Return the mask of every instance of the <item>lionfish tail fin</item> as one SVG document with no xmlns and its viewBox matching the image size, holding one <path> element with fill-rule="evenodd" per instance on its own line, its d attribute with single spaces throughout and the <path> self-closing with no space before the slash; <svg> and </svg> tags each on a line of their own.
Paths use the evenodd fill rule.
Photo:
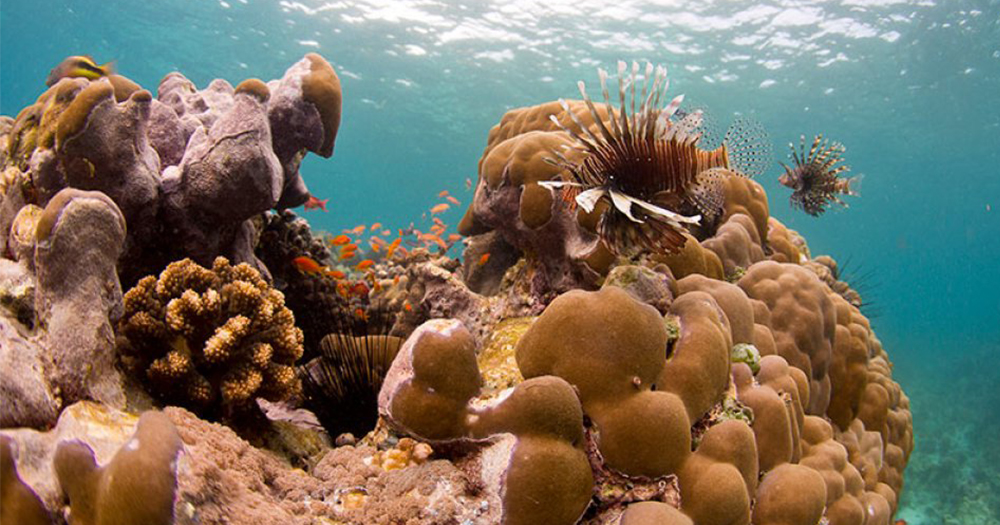
<svg viewBox="0 0 1000 525">
<path fill-rule="evenodd" d="M 731 169 L 751 178 L 761 175 L 769 169 L 773 161 L 772 150 L 772 145 L 768 134 L 761 123 L 755 119 L 744 117 L 740 117 L 733 121 L 726 133 L 722 142 L 727 148 Z"/>
<path fill-rule="evenodd" d="M 846 194 L 855 197 L 861 197 L 861 190 L 862 182 L 864 178 L 864 174 L 860 174 L 846 180 L 847 191 Z"/>
</svg>

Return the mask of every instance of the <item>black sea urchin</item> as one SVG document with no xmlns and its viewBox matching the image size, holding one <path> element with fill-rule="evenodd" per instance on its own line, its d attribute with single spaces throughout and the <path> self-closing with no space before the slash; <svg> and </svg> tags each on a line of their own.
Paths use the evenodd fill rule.
<svg viewBox="0 0 1000 525">
<path fill-rule="evenodd" d="M 347 431 L 359 437 L 373 429 L 377 420 L 377 397 L 383 380 L 402 343 L 402 339 L 387 334 L 391 324 L 391 317 L 384 312 L 373 310 L 363 311 L 362 315 L 344 308 L 334 331 L 323 338 L 320 344 L 321 355 L 300 369 L 307 408 L 312 411 L 329 434 L 334 437 Z"/>
<path fill-rule="evenodd" d="M 618 62 L 619 108 L 615 112 L 607 88 L 607 74 L 602 68 L 598 71 L 608 116 L 606 123 L 587 94 L 583 81 L 577 83 L 594 124 L 586 127 L 565 100 L 559 99 L 564 111 L 579 130 L 563 125 L 554 114 L 549 119 L 578 142 L 575 149 L 585 154 L 580 162 L 571 161 L 563 152 L 555 151 L 551 162 L 568 171 L 571 180 L 541 182 L 542 187 L 565 188 L 573 193 L 577 204 L 589 213 L 603 200 L 604 204 L 597 231 L 612 251 L 626 256 L 638 251 L 674 253 L 684 245 L 686 226 L 699 224 L 702 218 L 713 219 L 723 207 L 723 184 L 729 169 L 749 177 L 767 162 L 760 162 L 764 155 L 756 128 L 731 127 L 722 146 L 712 150 L 699 149 L 703 114 L 697 110 L 674 120 L 684 95 L 677 96 L 661 109 L 660 104 L 669 84 L 664 68 L 647 64 L 641 81 L 640 106 L 636 112 L 636 82 L 639 66 L 634 62 L 629 76 L 625 62 Z M 748 168 L 744 171 L 732 161 L 731 145 L 735 145 L 738 158 Z"/>
</svg>

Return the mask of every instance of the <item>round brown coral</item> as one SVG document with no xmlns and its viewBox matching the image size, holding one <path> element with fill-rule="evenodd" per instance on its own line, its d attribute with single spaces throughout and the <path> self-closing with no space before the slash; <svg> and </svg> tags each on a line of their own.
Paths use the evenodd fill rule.
<svg viewBox="0 0 1000 525">
<path fill-rule="evenodd" d="M 229 414 L 252 405 L 253 399 L 260 396 L 275 402 L 299 393 L 301 386 L 293 366 L 302 354 L 302 332 L 294 324 L 294 315 L 284 305 L 284 296 L 269 286 L 254 269 L 245 264 L 233 266 L 224 258 L 218 257 L 210 271 L 187 259 L 172 263 L 158 277 L 146 276 L 124 296 L 124 314 L 118 326 L 118 350 L 124 364 L 142 378 L 156 396 L 165 401 L 189 407 L 205 415 Z"/>
</svg>

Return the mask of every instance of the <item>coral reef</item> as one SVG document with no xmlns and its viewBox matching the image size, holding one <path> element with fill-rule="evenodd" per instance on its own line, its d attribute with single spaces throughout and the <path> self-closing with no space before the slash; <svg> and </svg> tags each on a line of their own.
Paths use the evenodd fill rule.
<svg viewBox="0 0 1000 525">
<path fill-rule="evenodd" d="M 309 196 L 298 169 L 307 150 L 329 158 L 340 123 L 341 89 L 336 73 L 322 57 L 310 53 L 269 85 L 252 78 L 234 88 L 224 80 L 216 80 L 201 91 L 179 73 L 170 73 L 160 83 L 157 97 L 119 75 L 94 79 L 63 78 L 22 111 L 5 133 L 3 201 L 0 205 L 0 241 L 6 252 L 15 217 L 27 205 L 43 207 L 64 187 L 103 192 L 120 208 L 128 228 L 119 271 L 123 282 L 133 284 L 140 276 L 162 269 L 169 261 L 190 257 L 205 265 L 219 255 L 266 270 L 253 256 L 255 230 L 250 219 L 274 207 L 287 208 L 303 204 Z"/>
<path fill-rule="evenodd" d="M 158 277 L 146 276 L 124 296 L 124 314 L 119 324 L 118 350 L 126 367 L 148 384 L 153 392 L 163 400 L 189 407 L 205 415 L 228 415 L 246 409 L 257 396 L 276 402 L 299 394 L 301 386 L 293 365 L 302 356 L 302 331 L 294 326 L 294 316 L 284 305 L 283 295 L 269 286 L 254 269 L 245 263 L 233 266 L 220 256 L 209 270 L 188 259 L 172 263 Z"/>
<path fill-rule="evenodd" d="M 298 169 L 306 152 L 331 156 L 340 123 L 341 92 L 336 73 L 322 57 L 310 53 L 275 81 L 213 82 L 202 91 L 177 72 L 163 78 L 156 97 L 123 77 L 61 79 L 15 119 L 0 119 L 0 480 L 3 523 L 337 523 L 627 525 L 653 523 L 890 525 L 895 516 L 914 439 L 909 400 L 892 375 L 892 362 L 832 257 L 812 255 L 804 238 L 770 215 L 766 193 L 742 168 L 761 161 L 746 143 L 697 152 L 698 113 L 644 102 L 638 114 L 585 100 L 512 109 L 489 133 L 473 201 L 459 227 L 467 237 L 463 263 L 449 257 L 440 220 L 433 231 L 441 251 L 399 248 L 340 275 L 322 236 L 286 209 L 310 199 Z M 662 186 L 644 166 L 639 186 L 617 186 L 593 170 L 610 143 L 633 147 L 625 126 L 650 138 L 674 130 L 672 147 L 687 163 L 680 185 Z M 668 238 L 656 239 L 628 215 L 654 201 L 698 223 L 676 219 Z M 577 194 L 567 182 L 590 185 Z"/>
</svg>

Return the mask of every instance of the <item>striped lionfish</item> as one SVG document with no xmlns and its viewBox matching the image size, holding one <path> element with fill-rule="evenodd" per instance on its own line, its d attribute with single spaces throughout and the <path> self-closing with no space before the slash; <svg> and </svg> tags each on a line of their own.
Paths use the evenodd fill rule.
<svg viewBox="0 0 1000 525">
<path fill-rule="evenodd" d="M 581 162 L 570 161 L 562 151 L 552 151 L 556 158 L 545 160 L 568 171 L 570 180 L 538 183 L 549 189 L 564 188 L 564 198 L 571 198 L 588 214 L 602 201 L 606 202 L 597 226 L 598 233 L 614 253 L 628 256 L 640 251 L 671 253 L 679 251 L 684 245 L 686 227 L 720 216 L 724 203 L 723 189 L 728 169 L 749 177 L 763 172 L 770 163 L 770 146 L 761 127 L 751 120 L 739 119 L 729 128 L 721 145 L 714 149 L 701 149 L 698 145 L 704 131 L 702 111 L 680 111 L 684 95 L 675 96 L 665 107 L 659 107 L 669 85 L 665 67 L 647 64 L 641 81 L 640 106 L 636 112 L 636 88 L 639 65 L 634 61 L 629 76 L 626 63 L 618 61 L 619 107 L 615 109 L 609 97 L 606 70 L 598 69 L 608 120 L 602 118 L 581 81 L 577 84 L 596 131 L 585 125 L 562 98 L 558 101 L 579 131 L 563 125 L 554 114 L 548 118 L 577 143 L 563 148 L 585 153 Z"/>
<path fill-rule="evenodd" d="M 800 138 L 800 147 L 797 153 L 793 144 L 789 144 L 794 168 L 781 163 L 785 171 L 778 179 L 781 184 L 794 190 L 789 199 L 792 207 L 801 209 L 812 216 L 820 216 L 833 202 L 845 207 L 849 206 L 836 195 L 859 196 L 859 188 L 862 174 L 848 179 L 840 178 L 839 174 L 850 171 L 850 167 L 844 164 L 838 165 L 843 160 L 841 156 L 846 150 L 844 146 L 837 142 L 824 141 L 822 136 L 817 134 L 807 155 L 805 149 L 805 135 Z"/>
</svg>

